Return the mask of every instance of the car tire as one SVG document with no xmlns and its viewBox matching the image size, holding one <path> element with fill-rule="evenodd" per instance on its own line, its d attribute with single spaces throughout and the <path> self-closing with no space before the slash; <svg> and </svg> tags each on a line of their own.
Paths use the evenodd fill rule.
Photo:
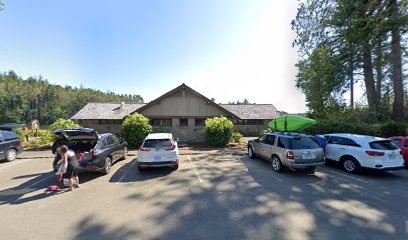
<svg viewBox="0 0 408 240">
<path fill-rule="evenodd" d="M 273 154 L 271 162 L 273 170 L 276 172 L 282 172 L 283 170 L 283 165 L 281 161 L 278 156 L 274 155 Z"/>
<path fill-rule="evenodd" d="M 254 159 L 255 157 L 255 156 L 252 146 L 249 146 L 248 149 L 248 155 L 250 159 Z"/>
<path fill-rule="evenodd" d="M 14 149 L 8 149 L 10 150 L 6 151 L 6 161 L 10 162 L 14 161 L 17 157 L 17 151 Z"/>
<path fill-rule="evenodd" d="M 103 169 L 101 171 L 102 174 L 105 175 L 109 174 L 111 170 L 112 166 L 112 159 L 109 157 L 107 157 L 105 161 L 105 165 Z"/>
<path fill-rule="evenodd" d="M 179 168 L 179 164 L 177 164 L 173 166 L 172 169 L 174 171 L 175 171 Z"/>
<path fill-rule="evenodd" d="M 355 173 L 359 171 L 360 166 L 357 160 L 356 160 L 352 158 L 346 158 L 341 161 L 341 165 L 344 171 L 348 172 L 349 173 Z"/>
</svg>

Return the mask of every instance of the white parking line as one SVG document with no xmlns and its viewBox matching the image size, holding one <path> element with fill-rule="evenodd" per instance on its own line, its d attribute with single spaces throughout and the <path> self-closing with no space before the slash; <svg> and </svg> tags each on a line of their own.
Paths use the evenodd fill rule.
<svg viewBox="0 0 408 240">
<path fill-rule="evenodd" d="M 29 161 L 31 159 L 26 159 L 28 160 L 23 160 L 12 163 L 9 164 L 0 168 L 0 170 L 4 169 L 8 167 L 16 165 L 22 163 Z"/>
<path fill-rule="evenodd" d="M 29 189 L 34 186 L 48 179 L 53 176 L 55 176 L 53 172 L 52 174 L 44 178 L 43 179 L 33 183 L 23 189 Z"/>
<path fill-rule="evenodd" d="M 189 155 L 187 155 L 187 157 L 190 163 L 194 170 L 197 177 L 200 183 L 201 182 L 202 184 L 203 181 L 200 176 L 196 168 L 192 162 Z"/>
<path fill-rule="evenodd" d="M 116 183 L 117 184 L 118 184 L 125 178 L 128 173 L 129 169 L 128 171 L 126 171 Z M 131 165 L 130 168 L 133 169 L 133 167 L 137 161 L 136 159 Z"/>
<path fill-rule="evenodd" d="M 324 169 L 328 171 L 329 171 L 329 172 L 337 174 L 341 176 L 345 177 L 358 181 L 365 183 L 369 183 L 369 182 L 355 177 L 340 173 L 339 173 L 335 171 L 330 170 L 326 168 Z"/>
</svg>

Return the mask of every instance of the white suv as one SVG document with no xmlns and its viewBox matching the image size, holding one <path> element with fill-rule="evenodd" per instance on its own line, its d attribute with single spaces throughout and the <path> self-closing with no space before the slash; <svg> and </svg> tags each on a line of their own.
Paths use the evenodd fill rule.
<svg viewBox="0 0 408 240">
<path fill-rule="evenodd" d="M 137 158 L 138 160 L 138 168 L 141 172 L 144 168 L 151 167 L 170 167 L 174 170 L 177 170 L 179 165 L 179 152 L 177 143 L 178 139 L 174 139 L 172 133 L 150 133 L 145 139 L 139 149 Z"/>
<path fill-rule="evenodd" d="M 366 168 L 382 170 L 395 170 L 403 168 L 403 159 L 399 148 L 393 144 L 391 140 L 387 139 L 369 136 L 350 134 L 326 134 L 327 144 L 325 148 L 325 154 L 326 160 L 339 162 L 346 172 L 353 173 L 357 171 L 361 168 Z"/>
</svg>

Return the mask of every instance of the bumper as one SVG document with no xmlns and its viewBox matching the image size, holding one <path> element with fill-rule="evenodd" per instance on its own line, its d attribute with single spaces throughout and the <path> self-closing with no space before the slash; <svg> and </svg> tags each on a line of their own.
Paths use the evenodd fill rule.
<svg viewBox="0 0 408 240">
<path fill-rule="evenodd" d="M 315 162 L 305 163 L 298 163 L 286 161 L 287 162 L 282 162 L 284 166 L 286 166 L 290 168 L 297 169 L 304 169 L 308 167 L 315 167 L 320 166 L 324 164 L 324 161 Z"/>
<path fill-rule="evenodd" d="M 404 169 L 404 166 L 398 166 L 396 167 L 382 167 L 374 168 L 370 168 L 364 167 L 367 169 L 374 170 L 389 171 L 401 170 Z"/>
<path fill-rule="evenodd" d="M 150 167 L 148 168 L 155 167 L 172 167 L 176 166 L 179 162 L 179 161 L 177 158 L 176 160 L 166 161 L 156 161 L 152 162 L 138 161 L 138 166 L 141 167 Z"/>
</svg>

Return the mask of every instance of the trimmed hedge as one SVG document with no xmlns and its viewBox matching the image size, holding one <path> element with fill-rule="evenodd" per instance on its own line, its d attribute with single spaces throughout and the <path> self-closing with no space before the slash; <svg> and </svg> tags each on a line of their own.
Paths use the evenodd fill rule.
<svg viewBox="0 0 408 240">
<path fill-rule="evenodd" d="M 403 136 L 407 135 L 407 131 L 408 125 L 404 122 L 388 121 L 381 123 L 370 123 L 355 121 L 357 122 L 347 122 L 339 120 L 317 120 L 317 124 L 305 130 L 306 133 L 314 135 L 316 134 L 339 133 L 350 133 L 366 135 L 385 137 L 398 136 Z"/>
<path fill-rule="evenodd" d="M 128 143 L 131 148 L 135 147 L 135 148 L 139 147 L 142 143 L 145 137 L 152 131 L 152 127 L 149 123 L 149 119 L 140 114 L 135 114 L 131 115 L 128 115 L 122 124 L 120 134 L 120 136 L 124 138 Z"/>
<path fill-rule="evenodd" d="M 217 117 L 213 118 L 210 118 L 205 121 L 205 125 L 206 125 L 204 132 L 205 139 L 206 143 L 210 146 L 217 147 L 223 147 L 227 145 L 231 140 L 232 138 L 234 125 L 233 124 L 228 118 L 224 117 Z"/>
</svg>

